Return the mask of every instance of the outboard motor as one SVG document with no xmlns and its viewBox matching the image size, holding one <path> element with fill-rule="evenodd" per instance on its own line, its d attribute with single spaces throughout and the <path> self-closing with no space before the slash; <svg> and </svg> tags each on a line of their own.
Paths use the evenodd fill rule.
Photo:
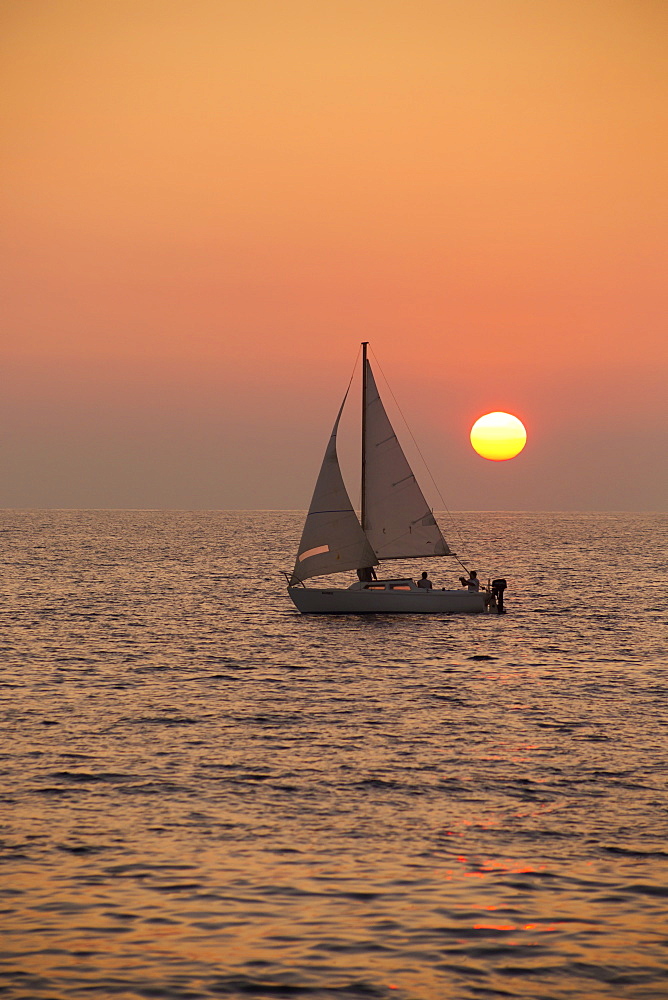
<svg viewBox="0 0 668 1000">
<path fill-rule="evenodd" d="M 498 612 L 500 614 L 504 613 L 504 592 L 507 587 L 507 581 L 502 578 L 492 580 L 491 587 L 491 593 L 496 603 Z"/>
</svg>

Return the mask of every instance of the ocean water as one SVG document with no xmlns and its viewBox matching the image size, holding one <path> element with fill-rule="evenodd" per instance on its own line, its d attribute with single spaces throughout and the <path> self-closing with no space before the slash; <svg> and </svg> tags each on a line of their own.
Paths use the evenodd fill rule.
<svg viewBox="0 0 668 1000">
<path fill-rule="evenodd" d="M 369 1000 L 668 998 L 668 797 L 666 782 L 668 731 L 668 517 L 657 514 L 470 514 L 443 521 L 446 537 L 483 576 L 508 578 L 505 616 L 301 617 L 288 600 L 279 570 L 290 568 L 304 516 L 296 512 L 4 512 L 0 513 L 3 565 L 1 659 L 1 909 L 0 997 L 39 1000 L 98 998 Z M 413 574 L 427 568 L 437 586 L 456 585 L 460 566 L 448 559 L 403 567 Z"/>
</svg>

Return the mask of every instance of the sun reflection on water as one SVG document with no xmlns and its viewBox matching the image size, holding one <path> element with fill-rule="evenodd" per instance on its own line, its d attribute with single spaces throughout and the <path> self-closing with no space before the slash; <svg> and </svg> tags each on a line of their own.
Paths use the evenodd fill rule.
<svg viewBox="0 0 668 1000">
<path fill-rule="evenodd" d="M 191 994 L 206 998 L 331 990 L 383 997 L 391 990 L 406 1000 L 470 1000 L 484 991 L 517 998 L 573 995 L 609 998 L 610 976 L 657 997 L 665 979 L 665 850 L 659 805 L 666 799 L 658 723 L 667 703 L 664 661 L 646 664 L 648 643 L 637 633 L 623 635 L 624 648 L 636 642 L 632 668 L 618 658 L 622 613 L 639 615 L 636 592 L 620 589 L 616 617 L 609 608 L 583 621 L 576 587 L 604 565 L 591 546 L 591 520 L 482 516 L 473 525 L 483 547 L 501 541 L 519 563 L 518 532 L 524 531 L 522 551 L 552 538 L 543 559 L 553 568 L 578 530 L 585 563 L 573 552 L 572 614 L 550 575 L 540 581 L 551 616 L 535 614 L 524 591 L 500 621 L 306 621 L 280 605 L 266 560 L 283 560 L 298 528 L 296 515 L 117 513 L 5 514 L 10 576 L 4 608 L 8 661 L 0 694 L 9 737 L 3 746 L 3 863 L 9 878 L 2 897 L 6 940 L 1 973 L 33 1000 L 54 996 Z M 647 552 L 658 536 L 657 519 L 627 523 L 611 516 L 602 532 L 635 550 L 643 536 Z M 536 567 L 526 558 L 520 569 L 528 578 Z"/>
</svg>

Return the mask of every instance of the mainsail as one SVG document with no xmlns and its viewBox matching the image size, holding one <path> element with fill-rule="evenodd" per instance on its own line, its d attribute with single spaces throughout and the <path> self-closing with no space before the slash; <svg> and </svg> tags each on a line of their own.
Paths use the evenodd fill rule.
<svg viewBox="0 0 668 1000">
<path fill-rule="evenodd" d="M 336 443 L 339 422 L 347 396 L 347 392 L 340 409 L 328 444 L 304 527 L 290 584 L 292 586 L 311 577 L 374 565 L 378 560 L 365 535 L 350 501 L 339 466 Z"/>
<path fill-rule="evenodd" d="M 364 530 L 368 541 L 379 559 L 442 556 L 451 554 L 424 496 L 415 478 L 393 429 L 381 400 L 368 360 L 363 374 L 366 381 L 366 410 L 364 422 L 365 444 L 365 478 Z"/>
</svg>

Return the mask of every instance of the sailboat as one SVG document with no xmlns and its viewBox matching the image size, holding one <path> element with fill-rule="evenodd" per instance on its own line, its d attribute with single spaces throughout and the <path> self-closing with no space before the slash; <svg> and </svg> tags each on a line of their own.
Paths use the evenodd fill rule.
<svg viewBox="0 0 668 1000">
<path fill-rule="evenodd" d="M 341 473 L 337 452 L 338 428 L 350 388 L 346 392 L 331 433 L 303 530 L 292 574 L 287 574 L 289 595 L 299 612 L 313 614 L 411 614 L 480 613 L 486 611 L 490 603 L 490 595 L 484 591 L 425 589 L 410 578 L 377 579 L 374 568 L 386 560 L 456 556 L 449 547 L 413 473 L 391 424 L 380 396 L 368 357 L 368 341 L 362 344 L 362 409 L 361 514 L 359 519 L 352 505 Z M 348 587 L 305 586 L 305 580 L 356 569 L 358 579 Z"/>
</svg>

